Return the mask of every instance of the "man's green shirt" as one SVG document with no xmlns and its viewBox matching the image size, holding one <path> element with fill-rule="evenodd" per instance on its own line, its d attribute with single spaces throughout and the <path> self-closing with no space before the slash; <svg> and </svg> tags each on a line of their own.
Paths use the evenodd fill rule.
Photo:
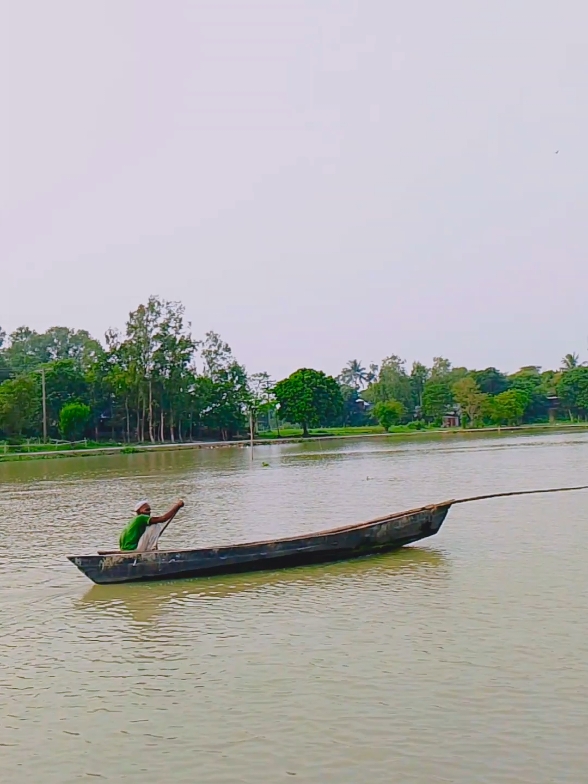
<svg viewBox="0 0 588 784">
<path fill-rule="evenodd" d="M 149 515 L 142 514 L 137 516 L 132 520 L 128 524 L 121 533 L 119 539 L 119 546 L 121 551 L 131 551 L 136 549 L 140 539 L 149 524 L 150 519 Z"/>
</svg>

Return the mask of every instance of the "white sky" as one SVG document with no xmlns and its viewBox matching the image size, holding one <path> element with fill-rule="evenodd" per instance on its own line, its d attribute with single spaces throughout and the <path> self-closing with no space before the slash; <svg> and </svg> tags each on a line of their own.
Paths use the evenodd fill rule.
<svg viewBox="0 0 588 784">
<path fill-rule="evenodd" d="M 588 213 L 588 4 L 580 0 L 444 0 L 256 0 L 85 0 L 0 0 L 0 211 L 0 324 L 9 331 L 24 323 L 40 331 L 54 324 L 85 328 L 100 338 L 108 326 L 123 326 L 128 312 L 152 293 L 183 301 L 197 337 L 210 328 L 221 333 L 250 371 L 266 369 L 277 378 L 305 365 L 336 373 L 350 357 L 374 362 L 391 353 L 428 362 L 437 354 L 474 368 L 493 364 L 510 371 L 525 363 L 554 367 L 568 350 L 587 355 Z"/>
</svg>

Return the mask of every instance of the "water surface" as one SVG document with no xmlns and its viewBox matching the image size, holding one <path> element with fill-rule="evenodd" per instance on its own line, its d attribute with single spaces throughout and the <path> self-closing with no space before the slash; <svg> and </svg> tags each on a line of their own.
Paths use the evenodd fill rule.
<svg viewBox="0 0 588 784">
<path fill-rule="evenodd" d="M 315 442 L 256 448 L 253 462 L 247 449 L 170 452 L 0 464 L 0 510 L 3 533 L 0 542 L 0 781 L 54 784 L 85 781 L 272 784 L 282 781 L 343 784 L 426 782 L 537 784 L 585 781 L 587 768 L 588 690 L 587 493 L 502 499 L 453 508 L 438 536 L 398 553 L 339 564 L 278 572 L 152 584 L 93 587 L 63 556 L 113 546 L 135 500 L 147 495 L 158 510 L 182 496 L 187 505 L 165 534 L 161 545 L 193 546 L 251 540 L 317 530 L 449 498 L 493 491 L 587 483 L 588 435 Z"/>
</svg>

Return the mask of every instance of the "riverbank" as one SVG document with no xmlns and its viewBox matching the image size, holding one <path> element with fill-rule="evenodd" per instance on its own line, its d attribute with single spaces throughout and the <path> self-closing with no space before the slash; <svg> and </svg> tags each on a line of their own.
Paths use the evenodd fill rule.
<svg viewBox="0 0 588 784">
<path fill-rule="evenodd" d="M 413 430 L 406 430 L 399 432 L 371 432 L 365 428 L 358 428 L 359 432 L 349 432 L 345 434 L 323 430 L 320 434 L 312 434 L 306 438 L 290 435 L 282 437 L 259 437 L 253 440 L 253 446 L 265 446 L 313 442 L 372 438 L 387 439 L 423 439 L 440 436 L 450 438 L 476 435 L 517 433 L 530 435 L 551 432 L 576 432 L 588 431 L 588 423 L 563 423 L 500 427 L 490 427 L 470 429 L 465 428 Z M 113 454 L 131 454 L 154 451 L 174 451 L 192 449 L 242 448 L 251 446 L 251 440 L 240 439 L 229 441 L 207 441 L 148 444 L 91 446 L 85 448 L 63 449 L 56 449 L 44 451 L 11 453 L 0 454 L 0 462 L 10 462 L 43 459 L 57 459 L 71 457 L 84 457 Z M 335 432 L 342 429 L 333 428 Z"/>
</svg>

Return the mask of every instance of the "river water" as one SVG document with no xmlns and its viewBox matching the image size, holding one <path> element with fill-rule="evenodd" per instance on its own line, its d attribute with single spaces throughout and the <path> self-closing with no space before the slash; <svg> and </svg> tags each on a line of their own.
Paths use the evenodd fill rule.
<svg viewBox="0 0 588 784">
<path fill-rule="evenodd" d="M 253 461 L 248 449 L 211 449 L 0 464 L 0 781 L 4 784 L 66 784 L 96 780 L 139 783 L 264 784 L 293 781 L 309 784 L 436 784 L 578 784 L 588 777 L 588 580 L 588 494 L 583 492 L 493 500 L 453 507 L 438 536 L 397 553 L 345 563 L 278 572 L 163 583 L 94 587 L 64 557 L 112 546 L 135 501 L 146 495 L 159 512 L 180 496 L 187 505 L 165 533 L 160 546 L 194 546 L 265 538 L 327 528 L 458 496 L 548 486 L 588 484 L 588 435 L 549 436 L 333 441 L 256 448 Z"/>
</svg>

